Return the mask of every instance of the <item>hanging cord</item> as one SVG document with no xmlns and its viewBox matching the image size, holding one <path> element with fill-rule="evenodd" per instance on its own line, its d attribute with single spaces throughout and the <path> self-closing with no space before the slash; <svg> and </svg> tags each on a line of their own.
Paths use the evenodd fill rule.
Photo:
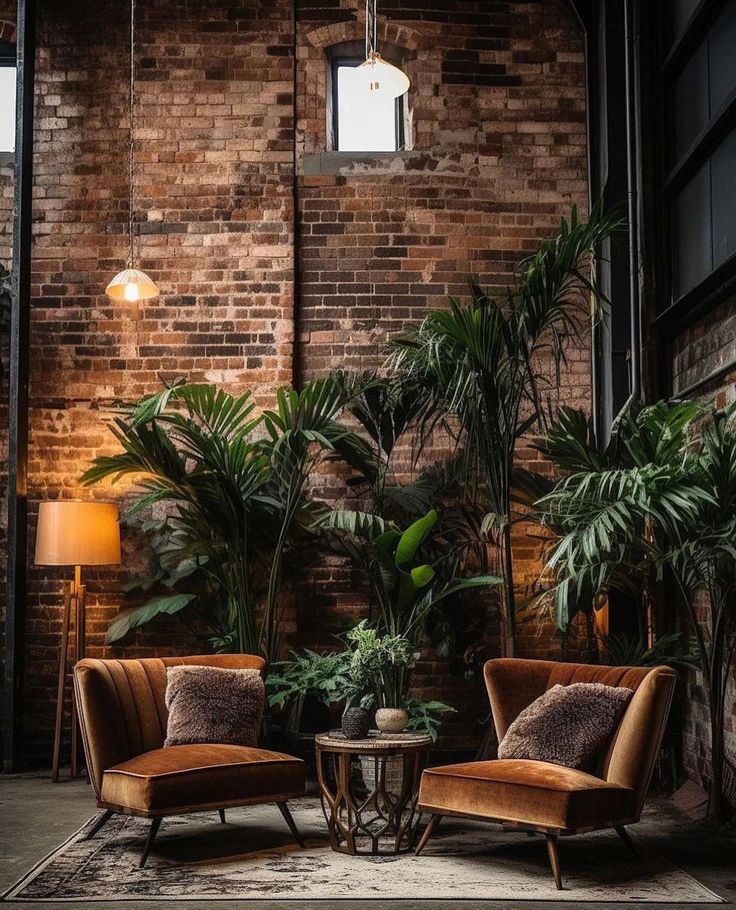
<svg viewBox="0 0 736 910">
<path fill-rule="evenodd" d="M 365 19 L 366 59 L 369 59 L 376 48 L 377 42 L 377 13 L 376 8 L 377 4 L 377 0 L 366 0 Z"/>
<path fill-rule="evenodd" d="M 135 69 L 135 0 L 131 0 L 130 5 L 130 74 L 129 97 L 129 206 L 129 245 L 128 268 L 133 268 L 134 256 L 133 221 L 134 195 L 134 91 Z"/>
</svg>

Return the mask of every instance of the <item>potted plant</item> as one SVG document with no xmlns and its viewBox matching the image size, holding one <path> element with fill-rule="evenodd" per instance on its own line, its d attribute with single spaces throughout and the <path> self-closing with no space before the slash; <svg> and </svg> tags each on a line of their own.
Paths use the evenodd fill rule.
<svg viewBox="0 0 736 910">
<path fill-rule="evenodd" d="M 265 681 L 269 708 L 280 716 L 282 729 L 291 738 L 322 732 L 330 723 L 330 707 L 342 700 L 349 681 L 347 672 L 350 655 L 344 650 L 334 652 L 320 653 L 306 648 L 300 651 L 292 651 L 288 659 L 273 664 Z"/>
<path fill-rule="evenodd" d="M 364 708 L 375 707 L 376 725 L 381 732 L 396 733 L 405 729 L 409 719 L 408 713 L 403 706 L 407 671 L 414 666 L 417 655 L 408 639 L 398 635 L 386 635 L 382 637 L 364 620 L 347 634 L 351 657 L 348 673 L 351 678 L 350 693 L 354 696 L 363 693 L 360 697 L 360 706 Z"/>
</svg>

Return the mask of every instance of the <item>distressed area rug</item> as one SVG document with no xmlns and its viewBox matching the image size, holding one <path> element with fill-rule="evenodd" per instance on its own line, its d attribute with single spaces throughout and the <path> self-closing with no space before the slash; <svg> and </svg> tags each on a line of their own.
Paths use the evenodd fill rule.
<svg viewBox="0 0 736 910">
<path fill-rule="evenodd" d="M 300 850 L 293 842 L 275 805 L 228 810 L 226 826 L 221 824 L 216 813 L 166 818 L 145 869 L 137 868 L 140 851 L 148 829 L 146 820 L 115 817 L 91 840 L 82 840 L 89 823 L 40 863 L 5 895 L 5 901 L 99 901 L 172 900 L 201 902 L 211 900 L 270 900 L 445 899 L 625 902 L 718 903 L 721 899 L 686 873 L 644 847 L 635 860 L 613 832 L 591 833 L 560 843 L 565 890 L 556 892 L 548 864 L 545 838 L 460 820 L 445 819 L 420 857 L 352 857 L 331 851 L 318 799 L 311 798 L 290 803 L 294 818 L 307 842 L 307 850 Z"/>
</svg>

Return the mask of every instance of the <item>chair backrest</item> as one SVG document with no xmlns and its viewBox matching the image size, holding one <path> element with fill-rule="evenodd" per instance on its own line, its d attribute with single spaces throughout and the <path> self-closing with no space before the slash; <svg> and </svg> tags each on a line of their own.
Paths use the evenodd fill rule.
<svg viewBox="0 0 736 910">
<path fill-rule="evenodd" d="M 168 714 L 165 703 L 167 667 L 185 664 L 204 665 L 224 668 L 265 670 L 265 661 L 259 656 L 241 654 L 227 654 L 166 658 L 155 658 L 120 660 L 83 659 L 74 667 L 74 684 L 89 775 L 96 793 L 99 798 L 103 772 L 108 768 L 148 751 L 162 747 L 166 734 Z"/>
<path fill-rule="evenodd" d="M 676 673 L 669 667 L 615 667 L 506 658 L 487 661 L 484 670 L 485 678 L 497 734 L 500 742 L 514 718 L 537 698 L 554 685 L 567 685 L 580 682 L 632 688 L 634 693 L 609 743 L 600 757 L 596 773 L 604 780 L 633 789 L 636 795 L 638 814 L 641 810 L 661 743 L 676 683 Z"/>
</svg>

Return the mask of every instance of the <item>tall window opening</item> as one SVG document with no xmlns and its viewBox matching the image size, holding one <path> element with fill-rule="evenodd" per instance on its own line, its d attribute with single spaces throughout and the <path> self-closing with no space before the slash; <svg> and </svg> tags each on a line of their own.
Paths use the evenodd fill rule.
<svg viewBox="0 0 736 910">
<path fill-rule="evenodd" d="M 330 56 L 332 90 L 328 111 L 332 150 L 351 152 L 395 152 L 406 148 L 407 93 L 397 98 L 393 98 L 381 92 L 366 92 L 365 82 L 357 68 L 366 60 L 362 42 L 351 42 L 331 50 Z M 401 62 L 396 55 L 382 49 L 387 59 L 397 64 Z"/>
<path fill-rule="evenodd" d="M 0 40 L 0 152 L 14 152 L 15 146 L 16 69 L 16 49 L 14 44 L 5 40 Z"/>
</svg>

